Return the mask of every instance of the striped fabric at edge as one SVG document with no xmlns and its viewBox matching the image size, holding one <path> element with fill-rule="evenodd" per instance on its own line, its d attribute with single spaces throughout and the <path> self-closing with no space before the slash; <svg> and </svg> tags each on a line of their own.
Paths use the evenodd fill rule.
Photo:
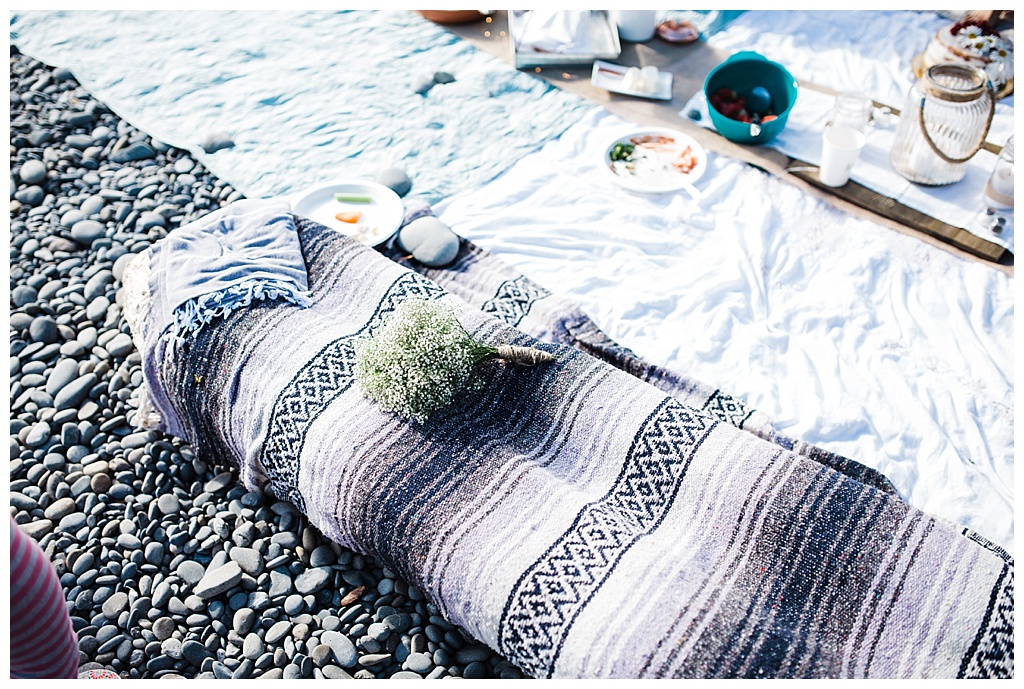
<svg viewBox="0 0 1024 689">
<path fill-rule="evenodd" d="M 11 677 L 24 678 L 73 678 L 77 676 L 79 656 L 78 641 L 66 608 L 62 589 L 52 566 L 40 548 L 11 519 L 10 628 L 10 651 Z"/>
</svg>

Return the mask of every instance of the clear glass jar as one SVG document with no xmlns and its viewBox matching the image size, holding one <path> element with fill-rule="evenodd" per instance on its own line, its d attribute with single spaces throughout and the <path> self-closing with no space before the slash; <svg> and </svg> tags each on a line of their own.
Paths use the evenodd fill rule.
<svg viewBox="0 0 1024 689">
<path fill-rule="evenodd" d="M 992 172 L 986 184 L 984 195 L 987 203 L 998 209 L 1012 209 L 1014 204 L 1014 159 L 1013 136 L 1010 136 L 997 159 Z"/>
<path fill-rule="evenodd" d="M 891 162 L 896 171 L 911 181 L 926 185 L 945 185 L 960 181 L 967 174 L 967 163 L 977 152 L 983 144 L 991 123 L 995 100 L 984 71 L 970 65 L 958 63 L 940 63 L 931 67 L 910 90 L 900 116 L 891 155 Z"/>
<path fill-rule="evenodd" d="M 836 96 L 832 110 L 826 122 L 826 127 L 835 126 L 848 126 L 865 134 L 873 119 L 873 102 L 866 95 L 856 92 L 841 92 Z"/>
</svg>

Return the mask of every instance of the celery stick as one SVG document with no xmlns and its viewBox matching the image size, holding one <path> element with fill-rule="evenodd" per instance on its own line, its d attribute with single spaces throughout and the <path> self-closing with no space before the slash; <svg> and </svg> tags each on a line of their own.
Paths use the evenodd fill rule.
<svg viewBox="0 0 1024 689">
<path fill-rule="evenodd" d="M 336 201 L 354 203 L 369 203 L 374 199 L 368 195 L 334 193 L 334 198 Z"/>
</svg>

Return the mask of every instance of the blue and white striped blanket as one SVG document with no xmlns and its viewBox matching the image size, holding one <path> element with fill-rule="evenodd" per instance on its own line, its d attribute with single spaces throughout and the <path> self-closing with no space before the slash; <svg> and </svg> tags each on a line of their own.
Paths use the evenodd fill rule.
<svg viewBox="0 0 1024 689">
<path fill-rule="evenodd" d="M 158 346 L 172 332 L 173 319 L 155 308 L 134 325 L 164 429 L 176 429 L 208 460 L 236 464 L 246 485 L 293 501 L 326 537 L 377 559 L 429 597 L 444 615 L 536 677 L 1005 677 L 1013 675 L 1013 561 L 1004 551 L 972 532 L 914 509 L 887 490 L 885 479 L 853 462 L 830 468 L 831 459 L 779 439 L 757 437 L 757 416 L 714 390 L 645 366 L 602 335 L 583 315 L 468 243 L 439 283 L 327 228 L 299 218 L 295 225 L 308 278 L 310 304 L 264 300 L 210 321 L 178 348 Z M 479 382 L 423 423 L 402 420 L 365 399 L 353 374 L 355 337 L 374 332 L 396 305 L 409 298 L 441 299 L 454 306 L 471 335 L 487 343 L 535 346 L 555 355 L 554 364 L 522 369 L 493 362 L 479 370 Z M 172 285 L 153 272 L 152 302 L 178 303 Z"/>
</svg>

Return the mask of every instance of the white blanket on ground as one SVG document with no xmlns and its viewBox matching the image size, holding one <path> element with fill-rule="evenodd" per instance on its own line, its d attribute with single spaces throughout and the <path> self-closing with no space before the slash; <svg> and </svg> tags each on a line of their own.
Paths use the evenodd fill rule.
<svg viewBox="0 0 1024 689">
<path fill-rule="evenodd" d="M 627 123 L 596 108 L 584 120 L 483 188 L 456 196 L 434 208 L 439 217 L 460 233 L 543 284 L 575 300 L 611 337 L 651 361 L 734 392 L 771 417 L 781 432 L 869 464 L 887 475 L 913 505 L 971 527 L 1009 549 L 1013 539 L 1013 278 L 978 262 L 961 259 L 916 239 L 836 211 L 831 206 L 739 162 L 711 154 L 709 171 L 697 184 L 705 198 L 694 204 L 685 194 L 635 195 L 620 189 L 601 165 L 599 152 Z"/>
<path fill-rule="evenodd" d="M 25 53 L 53 65 L 69 67 L 81 83 L 122 118 L 161 141 L 186 150 L 248 197 L 284 196 L 331 178 L 373 179 L 383 168 L 402 166 L 414 180 L 413 193 L 434 201 L 491 179 L 518 158 L 568 127 L 587 106 L 581 99 L 517 71 L 411 11 L 172 11 L 16 12 L 11 22 L 11 41 Z M 233 147 L 206 154 L 200 145 L 206 137 L 222 133 L 235 142 Z M 415 90 L 439 71 L 449 72 L 454 82 L 434 85 L 424 96 Z"/>
</svg>

